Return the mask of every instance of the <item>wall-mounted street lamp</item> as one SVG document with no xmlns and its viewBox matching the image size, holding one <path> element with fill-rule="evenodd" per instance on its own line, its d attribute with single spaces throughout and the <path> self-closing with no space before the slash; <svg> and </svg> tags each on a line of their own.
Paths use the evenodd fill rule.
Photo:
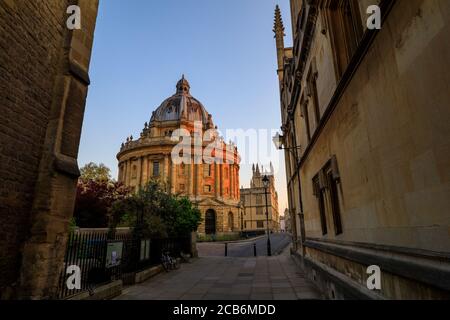
<svg viewBox="0 0 450 320">
<path fill-rule="evenodd" d="M 270 234 L 269 225 L 268 212 L 268 208 L 267 189 L 268 189 L 270 185 L 270 181 L 268 176 L 266 175 L 264 175 L 262 179 L 263 184 L 265 191 L 265 196 L 266 212 L 266 216 L 267 234 L 267 238 L 268 236 L 267 243 L 267 255 L 270 256 L 271 256 L 271 249 Z"/>
<path fill-rule="evenodd" d="M 290 150 L 301 149 L 301 146 L 287 147 L 285 147 L 286 142 L 284 136 L 277 132 L 275 136 L 273 138 L 273 142 L 275 146 L 278 150 Z"/>
<path fill-rule="evenodd" d="M 285 147 L 286 143 L 286 140 L 284 136 L 277 132 L 275 136 L 273 137 L 273 141 L 275 145 L 278 150 L 287 150 L 291 152 L 294 157 L 296 163 L 298 164 L 300 157 L 298 154 L 297 150 L 301 149 L 301 146 Z M 298 183 L 299 199 L 300 205 L 299 220 L 300 234 L 302 247 L 303 249 L 303 244 L 305 237 L 304 219 L 303 212 L 302 190 L 301 183 L 300 174 L 300 170 L 296 168 Z M 296 234 L 295 238 L 298 236 Z"/>
</svg>

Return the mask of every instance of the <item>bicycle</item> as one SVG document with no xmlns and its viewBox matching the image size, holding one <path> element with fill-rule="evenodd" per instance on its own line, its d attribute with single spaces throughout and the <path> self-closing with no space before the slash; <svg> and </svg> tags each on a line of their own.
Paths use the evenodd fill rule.
<svg viewBox="0 0 450 320">
<path fill-rule="evenodd" d="M 165 271 L 168 272 L 171 270 L 174 270 L 179 268 L 178 264 L 176 259 L 170 256 L 169 251 L 166 251 L 162 253 L 161 259 L 161 263 Z"/>
</svg>

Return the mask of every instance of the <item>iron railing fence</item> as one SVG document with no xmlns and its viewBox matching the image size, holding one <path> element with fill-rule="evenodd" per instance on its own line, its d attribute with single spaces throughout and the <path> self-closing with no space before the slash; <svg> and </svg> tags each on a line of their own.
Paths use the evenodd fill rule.
<svg viewBox="0 0 450 320">
<path fill-rule="evenodd" d="M 131 232 L 115 233 L 112 237 L 107 230 L 100 230 L 90 229 L 86 231 L 79 230 L 70 234 L 67 244 L 63 269 L 60 276 L 57 299 L 66 299 L 86 291 L 92 292 L 97 286 L 121 279 L 126 283 L 133 283 L 135 272 L 160 264 L 162 252 L 167 250 L 173 257 L 179 257 L 181 252 L 186 253 L 191 253 L 191 238 L 187 237 L 160 239 L 143 239 L 134 237 Z M 78 284 L 74 277 L 75 271 L 69 266 L 73 266 L 80 271 L 79 287 L 71 288 L 70 284 L 74 285 Z"/>
</svg>

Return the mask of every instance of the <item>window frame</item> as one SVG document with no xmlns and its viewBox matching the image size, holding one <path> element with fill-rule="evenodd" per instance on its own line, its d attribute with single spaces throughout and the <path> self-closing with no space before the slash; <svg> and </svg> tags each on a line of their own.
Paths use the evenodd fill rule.
<svg viewBox="0 0 450 320">
<path fill-rule="evenodd" d="M 333 58 L 335 69 L 336 78 L 340 80 L 345 72 L 356 50 L 363 35 L 363 24 L 361 14 L 359 7 L 358 0 L 328 0 L 324 5 L 322 10 L 322 20 L 330 36 L 330 40 L 333 53 Z"/>
<path fill-rule="evenodd" d="M 320 184 L 320 177 L 319 179 L 320 171 L 313 179 L 313 189 L 318 202 L 319 212 L 322 234 L 324 236 L 328 234 L 327 221 L 326 217 L 325 204 L 326 206 L 325 199 L 324 190 L 322 186 Z"/>
<path fill-rule="evenodd" d="M 161 174 L 160 169 L 160 162 L 158 161 L 153 161 L 152 168 L 152 176 L 155 177 L 160 177 Z M 154 169 L 157 168 L 157 170 Z"/>
</svg>

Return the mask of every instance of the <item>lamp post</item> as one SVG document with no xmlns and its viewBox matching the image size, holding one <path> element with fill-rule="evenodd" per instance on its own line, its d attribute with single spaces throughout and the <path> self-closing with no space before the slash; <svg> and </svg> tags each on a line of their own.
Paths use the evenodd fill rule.
<svg viewBox="0 0 450 320">
<path fill-rule="evenodd" d="M 270 181 L 267 175 L 264 175 L 262 179 L 265 191 L 265 197 L 266 215 L 267 235 L 268 239 L 267 240 L 267 255 L 270 256 L 271 256 L 271 251 L 270 232 L 269 227 L 268 208 L 267 189 L 268 189 L 270 182 Z"/>
</svg>

